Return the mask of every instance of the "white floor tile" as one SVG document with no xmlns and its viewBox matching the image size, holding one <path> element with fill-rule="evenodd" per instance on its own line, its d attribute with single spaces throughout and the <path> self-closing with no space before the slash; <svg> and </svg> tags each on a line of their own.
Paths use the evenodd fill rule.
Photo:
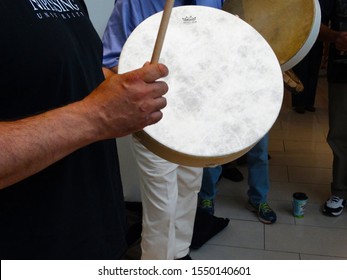
<svg viewBox="0 0 347 280">
<path fill-rule="evenodd" d="M 331 154 L 331 150 L 329 146 L 326 142 L 326 141 L 322 142 L 302 141 L 298 141 L 284 140 L 284 148 L 285 152 L 292 153 L 303 153 L 307 154 L 312 153 L 318 153 Z"/>
<path fill-rule="evenodd" d="M 265 227 L 265 246 L 266 250 L 286 252 L 309 254 L 334 257 L 347 257 L 347 229 L 317 227 L 297 225 L 278 224 L 274 227 Z"/>
<path fill-rule="evenodd" d="M 347 258 L 337 257 L 324 256 L 318 255 L 301 254 L 300 255 L 300 259 L 305 260 L 347 260 Z"/>
<path fill-rule="evenodd" d="M 274 200 L 292 201 L 292 197 L 293 193 L 298 192 L 303 192 L 307 194 L 309 198 L 309 202 L 322 203 L 329 198 L 331 193 L 330 190 L 330 184 L 310 184 L 286 182 L 271 182 L 270 190 L 268 196 L 269 199 Z"/>
<path fill-rule="evenodd" d="M 270 165 L 285 166 L 308 167 L 327 168 L 331 168 L 332 164 L 332 155 L 324 153 L 320 154 L 314 153 L 308 155 L 307 153 L 292 153 L 290 152 L 286 153 L 276 152 L 272 152 L 271 155 Z"/>
<path fill-rule="evenodd" d="M 300 259 L 299 254 L 295 253 L 291 253 L 271 251 L 266 250 L 254 249 L 243 248 L 227 246 L 206 245 L 201 248 L 197 250 L 193 250 L 191 253 L 192 258 L 198 260 L 233 260 L 296 260 Z"/>
<path fill-rule="evenodd" d="M 298 183 L 320 184 L 329 184 L 332 180 L 332 173 L 331 168 L 323 168 L 305 167 L 301 167 L 289 166 L 288 168 L 289 178 L 289 182 Z"/>
</svg>

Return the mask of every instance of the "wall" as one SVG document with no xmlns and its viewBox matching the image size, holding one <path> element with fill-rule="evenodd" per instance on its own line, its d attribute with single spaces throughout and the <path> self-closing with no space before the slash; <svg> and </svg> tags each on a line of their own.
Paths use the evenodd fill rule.
<svg viewBox="0 0 347 280">
<path fill-rule="evenodd" d="M 101 37 L 104 31 L 105 27 L 113 8 L 115 0 L 85 0 L 91 20 L 100 37 Z"/>
<path fill-rule="evenodd" d="M 139 181 L 137 173 L 136 164 L 135 160 L 132 154 L 130 143 L 130 136 L 117 139 L 117 143 L 120 163 L 121 173 L 124 190 L 124 196 L 127 201 L 140 201 Z M 115 0 L 85 0 L 91 20 L 100 37 L 102 37 L 106 24 L 112 11 Z"/>
</svg>

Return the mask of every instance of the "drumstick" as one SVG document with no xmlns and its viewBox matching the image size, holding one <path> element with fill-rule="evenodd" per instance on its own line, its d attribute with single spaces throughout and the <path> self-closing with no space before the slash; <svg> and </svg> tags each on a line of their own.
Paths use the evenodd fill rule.
<svg viewBox="0 0 347 280">
<path fill-rule="evenodd" d="M 153 52 L 151 60 L 151 63 L 157 63 L 159 60 L 160 55 L 162 48 L 166 32 L 170 17 L 172 9 L 174 4 L 174 0 L 167 0 L 165 4 L 163 13 L 158 33 Z"/>
</svg>

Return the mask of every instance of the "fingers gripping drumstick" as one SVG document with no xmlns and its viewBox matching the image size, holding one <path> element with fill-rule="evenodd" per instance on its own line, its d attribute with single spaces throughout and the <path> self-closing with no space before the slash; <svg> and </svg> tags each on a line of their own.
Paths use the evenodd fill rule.
<svg viewBox="0 0 347 280">
<path fill-rule="evenodd" d="M 151 63 L 157 63 L 159 60 L 160 55 L 164 40 L 166 32 L 170 17 L 172 9 L 174 4 L 174 0 L 167 0 L 165 4 L 163 13 L 158 33 L 154 48 L 153 55 L 152 53 Z"/>
<path fill-rule="evenodd" d="M 288 71 L 283 72 L 283 77 L 285 85 L 287 85 L 290 89 L 294 89 L 297 93 L 302 92 L 304 89 L 304 87 L 302 83 L 298 77 L 296 75 L 292 69 L 286 70 Z"/>
</svg>

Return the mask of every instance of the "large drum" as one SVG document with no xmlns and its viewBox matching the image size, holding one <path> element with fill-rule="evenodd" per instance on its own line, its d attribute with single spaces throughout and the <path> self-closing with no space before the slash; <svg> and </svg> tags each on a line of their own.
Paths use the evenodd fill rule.
<svg viewBox="0 0 347 280">
<path fill-rule="evenodd" d="M 281 0 L 225 0 L 223 7 L 224 10 L 238 16 L 254 27 L 269 43 L 273 49 L 281 65 L 283 71 L 290 69 L 305 57 L 315 42 L 319 32 L 321 20 L 321 15 L 320 6 L 318 0 L 291 0 L 287 1 Z"/>
<path fill-rule="evenodd" d="M 184 6 L 173 8 L 159 62 L 166 64 L 170 71 L 169 76 L 164 79 L 169 85 L 169 91 L 166 96 L 168 105 L 163 111 L 163 119 L 156 124 L 146 127 L 143 131 L 136 133 L 136 137 L 150 150 L 166 160 L 183 165 L 203 167 L 212 166 L 232 161 L 245 153 L 252 147 L 270 130 L 280 111 L 283 95 L 283 85 L 282 72 L 275 54 L 269 44 L 254 28 L 239 18 L 225 11 L 201 6 Z M 123 48 L 119 63 L 119 73 L 123 73 L 140 67 L 151 58 L 162 15 L 158 13 L 145 20 L 133 31 Z"/>
</svg>

